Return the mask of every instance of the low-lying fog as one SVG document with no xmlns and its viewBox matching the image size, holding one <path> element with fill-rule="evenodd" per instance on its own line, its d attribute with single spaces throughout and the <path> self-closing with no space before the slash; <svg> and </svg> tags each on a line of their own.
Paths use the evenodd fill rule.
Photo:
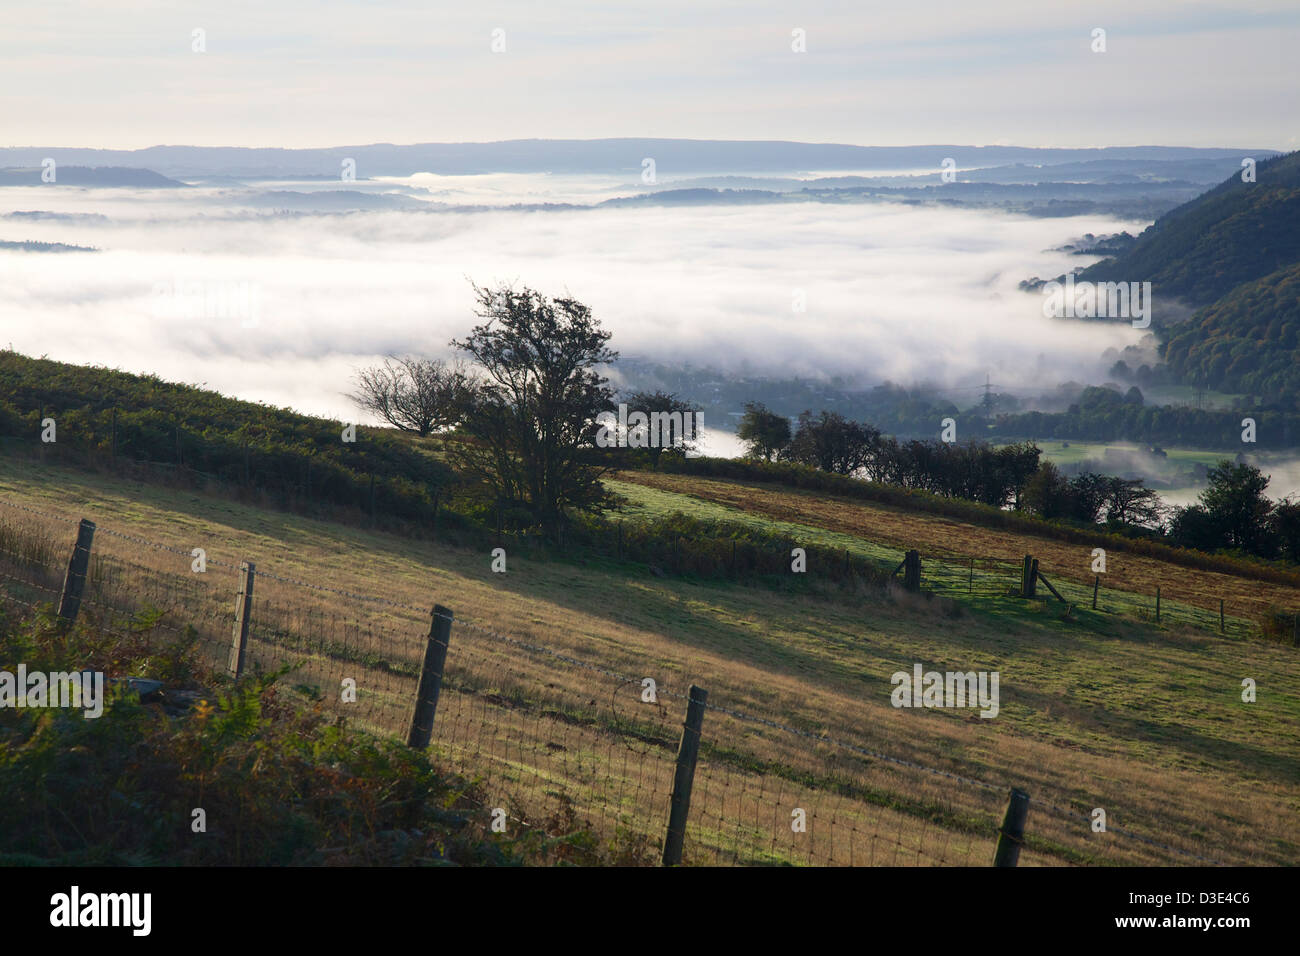
<svg viewBox="0 0 1300 956">
<path fill-rule="evenodd" d="M 240 397 L 353 420 L 357 413 L 345 396 L 353 370 L 391 352 L 449 356 L 448 342 L 475 324 L 471 283 L 511 282 L 584 300 L 614 335 L 612 344 L 626 356 L 775 375 L 853 375 L 860 380 L 969 386 L 989 375 L 1007 390 L 1050 389 L 1065 380 L 1104 381 L 1103 351 L 1135 343 L 1144 333 L 1123 325 L 1045 319 L 1040 296 L 1016 289 L 1028 275 L 1051 276 L 1090 260 L 1051 250 L 1082 234 L 1138 230 L 1143 224 L 1097 216 L 1043 219 L 968 210 L 886 204 L 793 204 L 517 209 L 510 204 L 591 203 L 648 191 L 642 183 L 614 178 L 512 174 L 348 182 L 205 183 L 171 190 L 87 189 L 53 184 L 0 190 L 0 238 L 98 247 L 99 253 L 0 252 L 0 345 L 65 361 L 97 364 L 205 385 Z M 714 421 L 706 427 L 706 452 L 736 455 L 740 445 Z M 304 195 L 324 193 L 345 212 L 303 212 Z M 364 203 L 406 206 L 345 211 Z"/>
<path fill-rule="evenodd" d="M 3 212 L 47 210 L 69 217 L 0 217 L 0 238 L 95 246 L 97 254 L 0 253 L 0 338 L 20 351 L 159 374 L 310 412 L 346 417 L 354 413 L 342 395 L 353 368 L 391 351 L 441 355 L 475 323 L 469 281 L 526 283 L 548 294 L 570 294 L 592 306 L 624 355 L 780 374 L 853 374 L 872 379 L 957 385 L 992 379 L 1008 386 L 1052 386 L 1066 379 L 1101 380 L 1103 349 L 1134 343 L 1142 334 L 1125 326 L 1059 322 L 1043 317 L 1040 298 L 1015 287 L 1026 276 L 1057 274 L 1081 260 L 1048 250 L 1079 234 L 1115 232 L 1134 224 L 1098 217 L 1043 219 L 901 205 L 800 203 L 787 205 L 447 211 L 421 203 L 414 210 L 275 215 L 266 192 L 320 190 L 327 184 L 310 182 L 143 191 L 44 186 L 0 190 Z M 398 194 L 534 202 L 571 198 L 585 181 L 593 199 L 642 191 L 634 184 L 590 181 L 579 177 L 414 177 Z M 350 183 L 331 187 L 379 195 L 375 183 Z M 238 306 L 247 292 L 256 308 Z M 209 306 L 199 290 L 217 295 Z M 228 291 L 237 304 L 220 304 Z"/>
</svg>

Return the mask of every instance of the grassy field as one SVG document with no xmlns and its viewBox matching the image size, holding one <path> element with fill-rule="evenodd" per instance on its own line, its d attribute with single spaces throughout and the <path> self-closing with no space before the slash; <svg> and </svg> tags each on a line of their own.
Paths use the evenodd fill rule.
<svg viewBox="0 0 1300 956">
<path fill-rule="evenodd" d="M 1086 814 L 1102 806 L 1115 826 L 1187 853 L 1235 864 L 1300 861 L 1300 657 L 1292 647 L 1218 636 L 1173 615 L 1160 628 L 1133 616 L 1077 610 L 1069 621 L 1048 604 L 1010 600 L 991 584 L 977 595 L 925 596 L 824 587 L 783 589 L 694 582 L 611 560 L 553 559 L 507 543 L 508 572 L 493 574 L 490 554 L 258 509 L 215 497 L 7 460 L 0 462 L 0 500 L 70 520 L 86 516 L 100 524 L 95 549 L 124 596 L 140 585 L 168 627 L 194 622 L 219 646 L 230 630 L 237 561 L 258 563 L 254 645 L 268 662 L 295 662 L 300 686 L 328 697 L 342 677 L 355 676 L 375 729 L 400 731 L 429 622 L 418 610 L 441 602 L 456 614 L 433 752 L 481 784 L 487 810 L 501 805 L 516 823 L 539 828 L 566 815 L 588 823 L 600 839 L 625 844 L 629 858 L 644 857 L 662 835 L 685 688 L 696 683 L 710 694 L 687 848 L 687 862 L 987 864 L 1008 786 L 1024 786 L 1033 798 L 1024 864 L 1192 862 L 1192 858 L 1123 835 L 1091 833 Z M 669 476 L 622 476 L 633 509 L 712 508 L 771 522 L 886 560 L 903 545 L 1017 560 L 1027 543 L 1009 534 L 812 495 Z M 928 670 L 996 670 L 1001 676 L 1001 713 L 988 721 L 968 710 L 891 707 L 891 675 L 916 663 Z M 1113 556 L 1109 578 L 1141 590 L 1159 577 L 1173 602 L 1216 596 L 1237 580 Z M 1034 541 L 1045 571 L 1078 593 L 1089 555 L 1067 546 Z M 0 519 L 66 548 L 76 531 L 73 525 L 0 506 Z M 315 586 L 383 597 L 385 605 L 260 576 L 267 572 Z M 191 573 L 189 550 L 199 546 L 214 563 L 205 576 Z M 105 533 L 109 529 L 168 545 L 168 552 Z M 1242 703 L 1241 680 L 1258 681 L 1259 701 Z M 658 683 L 658 702 L 642 701 L 640 680 Z M 791 830 L 796 810 L 808 813 L 807 833 Z"/>
<path fill-rule="evenodd" d="M 1086 460 L 1103 461 L 1108 450 L 1123 453 L 1146 454 L 1150 446 L 1124 442 L 1096 443 L 1068 441 L 1045 440 L 1037 443 L 1042 450 L 1044 457 L 1058 465 L 1077 464 Z M 1240 449 L 1218 451 L 1202 449 L 1165 448 L 1167 464 L 1185 469 L 1198 464 L 1204 465 L 1208 468 L 1214 467 L 1221 459 L 1234 459 Z"/>
<path fill-rule="evenodd" d="M 681 475 L 625 472 L 611 486 L 626 497 L 631 513 L 658 514 L 678 510 L 703 516 L 778 523 L 793 535 L 845 548 L 896 565 L 905 550 L 914 548 L 938 560 L 938 584 L 959 600 L 966 580 L 965 568 L 971 557 L 977 561 L 976 580 L 984 585 L 979 590 L 1002 594 L 1018 581 L 1020 561 L 1027 552 L 1040 560 L 1040 568 L 1067 600 L 1080 604 L 1090 603 L 1094 580 L 1092 547 L 965 524 L 955 519 L 844 499 L 820 492 Z M 1162 618 L 1217 631 L 1219 599 L 1232 621 L 1229 636 L 1245 636 L 1258 630 L 1253 622 L 1271 607 L 1300 608 L 1300 588 L 1179 566 L 1149 557 L 1110 550 L 1098 608 L 1154 618 L 1155 588 L 1161 588 Z"/>
</svg>

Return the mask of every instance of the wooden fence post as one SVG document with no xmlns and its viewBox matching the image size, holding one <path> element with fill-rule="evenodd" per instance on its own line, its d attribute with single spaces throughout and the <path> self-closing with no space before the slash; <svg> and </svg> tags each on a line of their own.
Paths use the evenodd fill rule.
<svg viewBox="0 0 1300 956">
<path fill-rule="evenodd" d="M 970 569 L 968 583 L 968 593 L 973 593 L 973 574 L 975 561 L 973 557 L 970 560 Z"/>
<path fill-rule="evenodd" d="M 1099 586 L 1099 581 L 1100 579 L 1099 574 L 1095 575 L 1093 598 L 1092 596 L 1092 609 L 1096 611 Z"/>
<path fill-rule="evenodd" d="M 1155 619 L 1158 624 L 1160 622 L 1161 614 L 1161 590 L 1158 585 L 1156 589 Z"/>
<path fill-rule="evenodd" d="M 1220 629 L 1221 633 L 1225 633 L 1224 601 L 1221 597 L 1220 602 Z"/>
<path fill-rule="evenodd" d="M 1016 867 L 1023 839 L 1029 804 L 1029 794 L 1022 789 L 1012 788 L 996 846 L 994 862 L 994 867 Z"/>
<path fill-rule="evenodd" d="M 1022 567 L 1022 579 L 1021 596 L 1025 598 L 1034 598 L 1036 593 L 1038 566 L 1038 561 L 1030 555 L 1026 555 Z"/>
<path fill-rule="evenodd" d="M 417 689 L 417 695 L 408 733 L 407 745 L 419 750 L 426 750 L 430 743 L 449 643 L 453 614 L 451 609 L 435 604 Z"/>
<path fill-rule="evenodd" d="M 233 628 L 232 641 L 228 662 L 228 673 L 237 680 L 241 678 L 244 668 L 248 643 L 254 586 L 255 572 L 255 563 L 245 561 L 239 564 L 239 582 L 236 605 L 236 617 Z"/>
<path fill-rule="evenodd" d="M 692 684 L 689 689 L 689 702 L 678 751 L 667 833 L 664 841 L 662 861 L 664 866 L 675 866 L 681 863 L 683 845 L 706 701 L 708 692 Z"/>
<path fill-rule="evenodd" d="M 90 551 L 92 546 L 95 524 L 87 519 L 81 519 L 75 544 L 69 560 L 58 608 L 58 616 L 70 624 L 76 619 L 79 610 L 87 574 Z"/>
<path fill-rule="evenodd" d="M 921 580 L 921 562 L 918 550 L 910 550 L 905 553 L 904 566 L 904 574 L 903 587 L 909 591 L 919 591 Z"/>
</svg>

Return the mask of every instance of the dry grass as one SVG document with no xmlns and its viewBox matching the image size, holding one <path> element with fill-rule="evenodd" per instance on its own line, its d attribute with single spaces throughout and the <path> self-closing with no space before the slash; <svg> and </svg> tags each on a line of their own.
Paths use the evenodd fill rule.
<svg viewBox="0 0 1300 956">
<path fill-rule="evenodd" d="M 507 575 L 492 575 L 489 555 L 265 511 L 189 493 L 7 462 L 0 464 L 0 498 L 190 550 L 204 546 L 211 561 L 255 560 L 260 570 L 422 607 L 443 602 L 457 614 L 434 750 L 482 780 L 514 818 L 543 826 L 548 815 L 575 812 L 606 838 L 657 845 L 666 816 L 672 756 L 684 706 L 678 697 L 693 682 L 708 689 L 713 707 L 775 717 L 805 737 L 709 710 L 687 848 L 696 862 L 987 863 L 1007 785 L 1025 786 L 1034 798 L 1026 863 L 1186 861 L 1133 840 L 1091 834 L 1082 813 L 1106 806 L 1113 824 L 1203 856 L 1235 863 L 1293 863 L 1297 860 L 1300 742 L 1296 655 L 1289 648 L 1223 642 L 1117 622 L 1102 631 L 1069 626 L 1049 616 L 1010 621 L 962 612 L 948 603 L 881 594 L 803 596 L 658 578 L 632 565 L 549 562 L 512 553 Z M 429 623 L 423 615 L 259 578 L 257 599 L 266 654 L 304 662 L 297 679 L 332 694 L 341 675 L 356 674 L 380 728 L 399 726 L 413 679 L 310 651 L 351 624 L 357 647 L 403 664 L 416 661 Z M 185 556 L 149 549 L 100 533 L 95 548 L 108 559 L 136 564 L 126 580 L 156 575 L 155 601 L 175 624 L 197 616 L 219 646 L 233 607 L 235 572 L 215 566 L 198 582 Z M 1002 713 L 984 721 L 968 712 L 901 710 L 889 706 L 890 674 L 917 662 L 938 670 L 998 670 L 1002 676 Z M 661 686 L 660 708 L 641 704 L 635 686 L 490 637 L 470 622 L 637 679 L 651 675 Z M 983 782 L 978 788 L 831 744 L 826 738 Z M 1261 702 L 1244 706 L 1236 695 L 1241 675 L 1260 680 Z M 275 649 L 276 636 L 317 635 L 290 655 Z M 828 501 L 826 516 L 801 511 L 802 520 L 846 520 L 847 506 Z M 808 811 L 808 834 L 789 831 L 794 808 Z M 35 522 L 70 543 L 73 526 Z M 787 493 L 792 507 L 815 509 L 817 502 Z"/>
</svg>

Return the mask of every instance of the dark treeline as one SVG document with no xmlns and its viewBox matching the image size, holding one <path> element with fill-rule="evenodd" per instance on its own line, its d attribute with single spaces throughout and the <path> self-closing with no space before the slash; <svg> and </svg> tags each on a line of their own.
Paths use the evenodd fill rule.
<svg viewBox="0 0 1300 956">
<path fill-rule="evenodd" d="M 788 419 L 752 402 L 740 423 L 737 436 L 748 444 L 749 457 L 772 463 L 789 463 L 847 477 L 1015 510 L 1034 517 L 1159 539 L 1175 546 L 1300 562 L 1300 502 L 1270 500 L 1265 493 L 1270 479 L 1252 465 L 1224 460 L 1208 472 L 1208 486 L 1195 505 L 1170 508 L 1141 480 L 1088 472 L 1066 478 L 1032 441 L 997 447 L 985 442 L 901 441 L 868 424 L 852 421 L 835 412 L 803 413 L 792 430 Z"/>
<path fill-rule="evenodd" d="M 1128 527 L 1149 528 L 1158 524 L 1162 514 L 1157 493 L 1140 481 L 1087 472 L 1066 480 L 1031 441 L 997 447 L 983 441 L 899 440 L 868 424 L 851 421 L 834 412 L 802 413 L 793 432 L 785 419 L 752 402 L 740 424 L 739 437 L 749 443 L 751 457 L 807 466 L 818 470 L 1003 508 L 1009 506 L 1048 519 L 1067 519 L 1089 524 L 1101 522 Z"/>
<path fill-rule="evenodd" d="M 1070 383 L 1032 399 L 994 391 L 974 405 L 959 404 L 928 387 L 907 387 L 886 383 L 863 390 L 839 379 L 817 382 L 801 379 L 755 380 L 731 377 L 718 370 L 685 370 L 673 375 L 662 365 L 634 365 L 636 383 L 648 382 L 689 399 L 721 420 L 726 411 L 756 400 L 782 415 L 795 415 L 808 408 L 835 412 L 853 420 L 870 422 L 885 433 L 902 438 L 937 438 L 936 423 L 947 416 L 956 420 L 959 436 L 999 442 L 1056 439 L 1110 443 L 1122 441 L 1204 448 L 1229 448 L 1241 445 L 1242 419 L 1250 416 L 1256 423 L 1256 449 L 1286 449 L 1300 442 L 1300 413 L 1274 390 L 1242 388 L 1232 410 L 1195 407 L 1189 404 L 1148 404 L 1142 389 L 1173 382 L 1166 365 L 1140 366 L 1134 372 L 1124 360 L 1116 362 L 1110 374 L 1125 385 L 1086 386 Z"/>
<path fill-rule="evenodd" d="M 1040 450 L 1029 442 L 996 448 L 986 442 L 946 442 L 939 440 L 899 440 L 870 425 L 849 420 L 834 412 L 821 412 L 817 416 L 804 412 L 788 442 L 776 449 L 766 444 L 763 449 L 766 458 L 800 464 L 843 475 L 860 474 L 870 480 L 979 502 L 999 507 L 1019 503 L 1022 491 L 1039 466 Z M 751 416 L 765 414 L 761 407 L 750 405 L 741 426 L 745 431 Z"/>
<path fill-rule="evenodd" d="M 756 403 L 749 403 L 738 429 L 738 436 L 748 444 L 751 457 L 803 465 L 839 475 L 864 477 L 869 480 L 1000 507 L 1019 504 L 1023 489 L 1039 467 L 1041 450 L 1030 442 L 996 448 L 985 442 L 947 442 L 939 440 L 899 440 L 871 425 L 850 420 L 836 412 L 803 413 L 792 431 L 787 419 Z"/>
</svg>

